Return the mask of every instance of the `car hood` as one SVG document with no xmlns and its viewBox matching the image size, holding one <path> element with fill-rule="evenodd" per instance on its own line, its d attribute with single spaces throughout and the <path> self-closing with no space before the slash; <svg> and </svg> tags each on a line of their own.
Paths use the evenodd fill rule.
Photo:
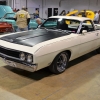
<svg viewBox="0 0 100 100">
<path fill-rule="evenodd" d="M 56 38 L 67 35 L 69 34 L 65 32 L 51 30 L 41 29 L 37 29 L 35 30 L 22 32 L 18 33 L 5 36 L 0 38 L 2 40 L 12 43 L 23 45 L 27 46 L 32 47 L 37 44 L 42 42 L 50 40 Z"/>
</svg>

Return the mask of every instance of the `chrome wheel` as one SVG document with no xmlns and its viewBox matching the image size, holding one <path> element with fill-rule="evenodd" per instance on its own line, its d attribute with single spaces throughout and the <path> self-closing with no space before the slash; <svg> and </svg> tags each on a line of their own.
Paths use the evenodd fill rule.
<svg viewBox="0 0 100 100">
<path fill-rule="evenodd" d="M 61 72 L 65 71 L 67 64 L 67 59 L 68 61 L 66 54 L 65 53 L 61 53 L 58 58 L 57 65 L 57 69 L 60 73 Z"/>
<path fill-rule="evenodd" d="M 69 56 L 67 52 L 61 52 L 61 53 L 57 55 L 52 63 L 49 67 L 49 70 L 54 73 L 57 74 L 59 74 L 65 71 L 68 66 Z"/>
</svg>

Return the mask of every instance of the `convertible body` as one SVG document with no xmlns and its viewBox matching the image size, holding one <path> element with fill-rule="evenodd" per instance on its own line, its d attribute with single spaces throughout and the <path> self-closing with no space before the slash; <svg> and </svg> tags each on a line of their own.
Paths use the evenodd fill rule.
<svg viewBox="0 0 100 100">
<path fill-rule="evenodd" d="M 58 74 L 58 73 L 62 73 L 67 68 L 68 62 L 74 59 L 92 51 L 96 49 L 99 51 L 100 43 L 100 30 L 96 30 L 94 24 L 91 19 L 87 18 L 70 16 L 55 16 L 47 19 L 41 26 L 41 27 L 35 30 L 33 30 L 21 32 L 14 33 L 0 36 L 0 56 L 3 61 L 9 65 L 18 68 L 23 69 L 28 71 L 33 72 L 48 66 L 51 71 Z"/>
</svg>

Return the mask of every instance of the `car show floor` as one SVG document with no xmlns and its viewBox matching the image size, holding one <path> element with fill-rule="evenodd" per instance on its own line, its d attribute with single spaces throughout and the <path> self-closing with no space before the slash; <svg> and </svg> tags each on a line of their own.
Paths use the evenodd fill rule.
<svg viewBox="0 0 100 100">
<path fill-rule="evenodd" d="M 0 100 L 100 100 L 100 55 L 94 51 L 81 57 L 72 61 L 69 63 L 69 67 L 64 73 L 57 75 L 51 73 L 48 69 L 49 68 L 45 68 L 36 72 L 32 73 L 18 69 L 10 67 L 6 65 L 0 60 Z"/>
</svg>

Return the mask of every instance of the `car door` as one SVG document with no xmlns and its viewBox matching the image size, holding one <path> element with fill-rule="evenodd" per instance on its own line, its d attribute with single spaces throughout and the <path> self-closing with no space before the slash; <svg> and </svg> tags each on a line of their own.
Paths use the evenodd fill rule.
<svg viewBox="0 0 100 100">
<path fill-rule="evenodd" d="M 91 20 L 87 20 L 83 22 L 82 25 L 80 32 L 81 34 L 80 35 L 81 42 L 80 40 L 81 44 L 80 49 L 79 53 L 80 51 L 80 55 L 82 55 L 92 51 L 92 50 L 96 49 L 98 45 L 97 40 L 98 42 L 98 36 L 95 34 L 97 33 L 94 28 L 94 26 Z M 81 32 L 82 32 L 83 33 L 81 33 Z"/>
</svg>

